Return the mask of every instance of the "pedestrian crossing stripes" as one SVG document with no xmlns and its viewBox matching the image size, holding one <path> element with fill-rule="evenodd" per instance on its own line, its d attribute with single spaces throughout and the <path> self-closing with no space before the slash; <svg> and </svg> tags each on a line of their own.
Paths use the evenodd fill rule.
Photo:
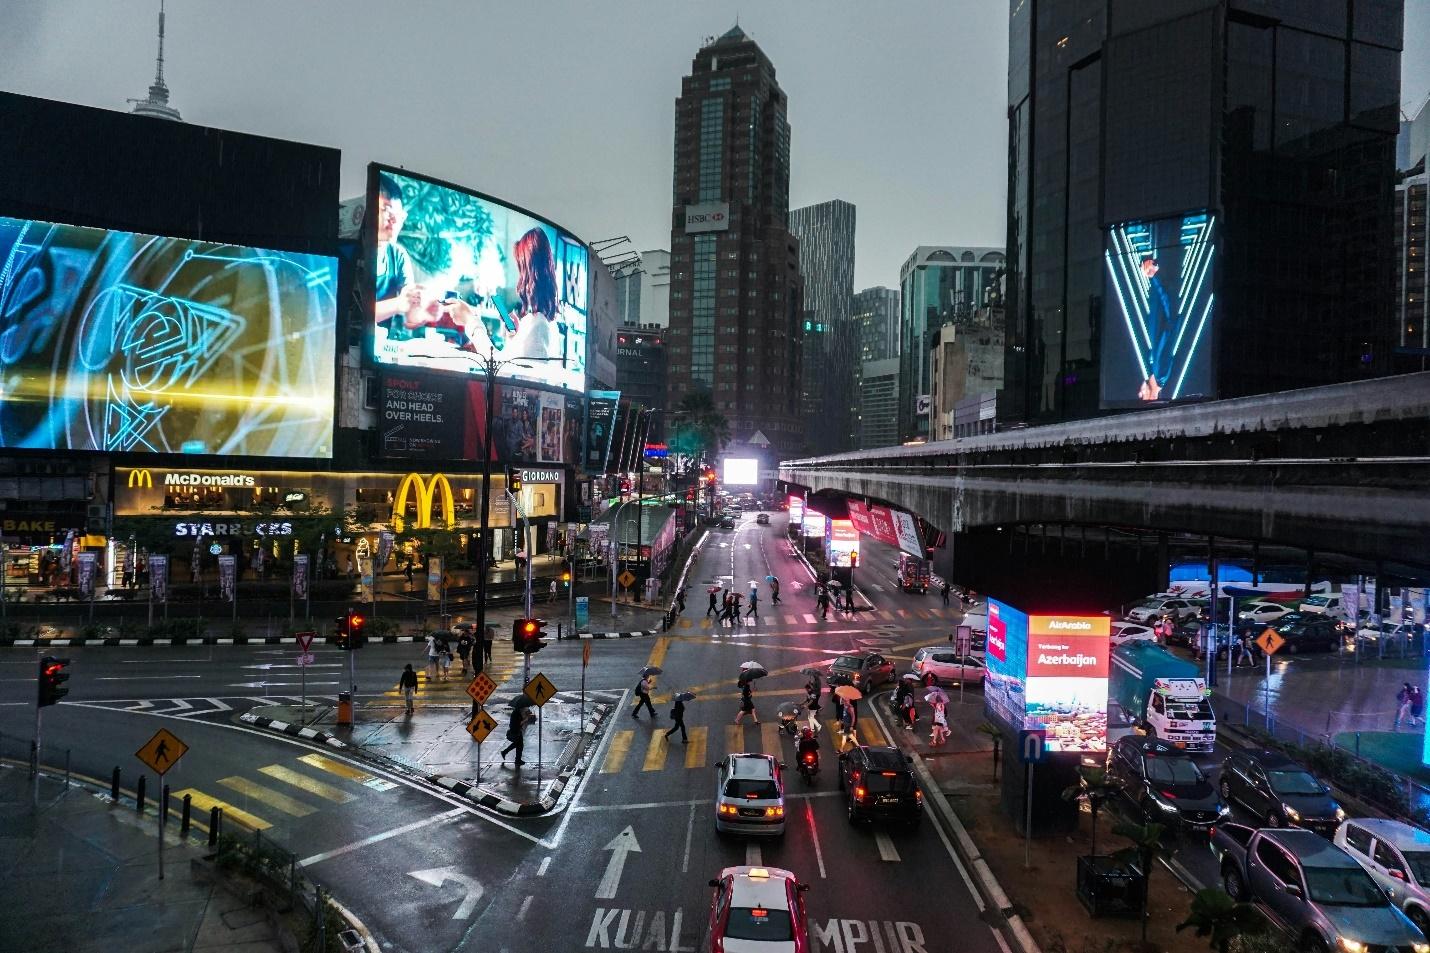
<svg viewBox="0 0 1430 953">
<path fill-rule="evenodd" d="M 223 796 L 194 787 L 175 792 L 172 796 L 179 803 L 188 795 L 194 810 L 206 814 L 216 807 L 221 808 L 225 820 L 253 830 L 269 830 L 281 818 L 307 818 L 329 805 L 345 805 L 358 801 L 361 797 L 394 789 L 398 785 L 376 777 L 361 769 L 318 753 L 311 753 L 295 758 L 292 763 L 274 763 L 253 769 L 261 780 L 239 775 L 218 779 L 215 784 L 224 789 Z M 331 780 L 323 780 L 297 766 L 325 773 Z"/>
<path fill-rule="evenodd" d="M 424 698 L 441 698 L 445 700 L 465 700 L 465 688 L 476 673 L 469 666 L 464 673 L 458 659 L 442 678 L 440 668 L 436 679 L 430 676 L 430 669 L 425 666 L 425 657 L 412 665 L 416 671 L 418 683 L 416 698 L 419 704 Z M 515 652 L 510 642 L 498 640 L 494 643 L 492 660 L 485 664 L 483 671 L 499 686 L 505 683 L 521 665 L 521 656 Z M 402 701 L 402 693 L 394 687 L 382 693 L 382 698 L 397 701 Z"/>
<path fill-rule="evenodd" d="M 947 612 L 934 609 L 878 609 L 870 611 L 860 611 L 852 614 L 840 611 L 831 612 L 825 619 L 812 612 L 767 612 L 752 618 L 743 618 L 741 624 L 733 626 L 712 617 L 680 619 L 676 624 L 677 629 L 723 630 L 737 632 L 770 627 L 815 625 L 824 622 L 878 622 L 943 621 L 953 623 Z"/>
<path fill-rule="evenodd" d="M 636 728 L 615 730 L 599 770 L 603 774 L 617 774 L 627 769 L 636 770 L 632 751 L 637 752 L 641 773 L 678 769 L 692 770 L 708 768 L 712 759 L 736 753 L 761 752 L 784 760 L 792 753 L 793 738 L 782 732 L 780 724 L 770 721 L 752 722 L 740 724 L 725 724 L 714 730 L 722 733 L 721 749 L 715 753 L 709 751 L 711 728 L 702 725 L 688 728 L 689 742 L 681 743 L 678 732 L 668 739 L 658 721 L 654 729 Z M 858 724 L 851 743 L 882 746 L 890 743 L 873 719 L 863 719 Z M 838 750 L 843 744 L 839 723 L 831 719 L 822 722 L 822 745 Z M 683 755 L 670 756 L 672 749 L 683 749 Z"/>
</svg>

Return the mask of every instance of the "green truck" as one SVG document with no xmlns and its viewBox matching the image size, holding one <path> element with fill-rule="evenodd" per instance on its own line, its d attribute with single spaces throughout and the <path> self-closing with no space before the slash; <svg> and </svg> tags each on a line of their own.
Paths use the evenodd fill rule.
<svg viewBox="0 0 1430 953">
<path fill-rule="evenodd" d="M 1160 646 L 1147 643 L 1130 643 L 1114 650 L 1111 659 L 1109 692 L 1111 701 L 1120 706 L 1131 723 L 1174 746 L 1192 751 L 1211 752 L 1215 745 L 1215 716 L 1209 702 L 1209 690 L 1198 666 L 1171 654 Z"/>
</svg>

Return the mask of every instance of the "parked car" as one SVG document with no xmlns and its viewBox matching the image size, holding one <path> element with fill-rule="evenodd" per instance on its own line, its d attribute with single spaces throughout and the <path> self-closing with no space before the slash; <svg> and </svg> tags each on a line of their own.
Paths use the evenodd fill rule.
<svg viewBox="0 0 1430 953">
<path fill-rule="evenodd" d="M 737 866 L 723 869 L 720 876 L 708 882 L 713 892 L 709 917 L 710 949 L 718 951 L 749 951 L 753 953 L 810 953 L 804 893 L 810 888 L 787 870 L 775 867 Z"/>
<path fill-rule="evenodd" d="M 1192 647 L 1199 632 L 1205 630 L 1206 623 L 1200 617 L 1194 619 L 1177 621 L 1170 630 L 1164 634 L 1163 642 L 1167 645 L 1177 645 Z"/>
<path fill-rule="evenodd" d="M 1249 603 L 1238 610 L 1236 616 L 1239 623 L 1260 625 L 1274 622 L 1292 611 L 1288 605 L 1278 603 L 1257 601 Z"/>
<path fill-rule="evenodd" d="M 969 607 L 964 613 L 961 624 L 970 626 L 975 633 L 986 633 L 988 621 L 988 606 L 986 602 L 980 602 Z"/>
<path fill-rule="evenodd" d="M 1330 838 L 1346 815 L 1324 784 L 1301 765 L 1281 753 L 1262 749 L 1248 749 L 1230 753 L 1222 763 L 1218 786 L 1222 798 L 1226 803 L 1238 802 L 1268 827 L 1298 826 Z"/>
<path fill-rule="evenodd" d="M 782 774 L 783 764 L 770 755 L 757 753 L 730 754 L 716 763 L 716 804 L 715 827 L 718 834 L 740 834 L 759 836 L 783 837 L 786 828 L 783 779 Z"/>
<path fill-rule="evenodd" d="M 895 679 L 894 663 L 876 652 L 860 655 L 853 654 L 837 656 L 832 663 L 828 682 L 832 685 L 848 684 L 858 688 L 865 694 L 869 694 L 882 684 L 892 683 Z"/>
<path fill-rule="evenodd" d="M 1185 618 L 1194 618 L 1198 611 L 1196 606 L 1188 600 L 1177 598 L 1166 598 L 1154 597 L 1143 601 L 1130 609 L 1126 614 L 1126 620 L 1141 623 L 1153 622 L 1165 617 L 1176 619 Z"/>
<path fill-rule="evenodd" d="M 1344 641 L 1339 622 L 1329 615 L 1298 613 L 1288 613 L 1271 626 L 1286 641 L 1280 652 L 1291 654 L 1313 650 L 1334 651 L 1340 648 Z"/>
<path fill-rule="evenodd" d="M 913 658 L 912 670 L 927 685 L 958 686 L 961 682 L 967 687 L 981 687 L 986 670 L 983 660 L 973 655 L 959 656 L 953 648 L 924 647 L 917 650 Z"/>
<path fill-rule="evenodd" d="M 1430 953 L 1424 934 L 1388 898 L 1350 854 L 1310 831 L 1256 829 L 1231 822 L 1214 827 L 1210 846 L 1220 865 L 1223 888 L 1234 901 L 1255 902 L 1268 918 L 1292 938 L 1300 950 L 1318 953 Z"/>
<path fill-rule="evenodd" d="M 1151 627 L 1137 623 L 1113 621 L 1110 625 L 1110 642 L 1115 647 L 1134 642 L 1140 642 L 1157 643 L 1157 638 L 1155 632 Z"/>
<path fill-rule="evenodd" d="M 1384 641 L 1392 645 L 1403 643 L 1408 646 L 1421 636 L 1424 627 L 1413 622 L 1394 623 L 1383 621 L 1377 623 L 1365 622 L 1357 632 L 1357 638 L 1363 641 L 1375 642 Z"/>
<path fill-rule="evenodd" d="M 894 747 L 857 745 L 839 754 L 838 778 L 839 790 L 847 792 L 846 810 L 851 825 L 861 820 L 887 819 L 902 821 L 915 828 L 921 823 L 923 810 L 923 795 L 913 774 L 910 758 Z"/>
<path fill-rule="evenodd" d="M 1337 593 L 1317 593 L 1309 596 L 1299 604 L 1298 611 L 1304 613 L 1325 614 L 1339 621 L 1345 621 L 1346 614 L 1341 594 Z"/>
<path fill-rule="evenodd" d="M 769 513 L 761 512 L 756 515 L 756 523 L 759 525 L 770 525 L 770 518 Z"/>
<path fill-rule="evenodd" d="M 1124 796 L 1141 810 L 1148 821 L 1200 829 L 1205 829 L 1218 822 L 1230 812 L 1207 777 L 1184 749 L 1180 749 L 1160 739 L 1129 734 L 1110 748 L 1107 763 L 1107 776 L 1116 783 Z"/>
<path fill-rule="evenodd" d="M 1359 818 L 1341 823 L 1332 841 L 1355 859 L 1423 933 L 1430 937 L 1430 832 L 1397 820 L 1381 818 Z"/>
</svg>

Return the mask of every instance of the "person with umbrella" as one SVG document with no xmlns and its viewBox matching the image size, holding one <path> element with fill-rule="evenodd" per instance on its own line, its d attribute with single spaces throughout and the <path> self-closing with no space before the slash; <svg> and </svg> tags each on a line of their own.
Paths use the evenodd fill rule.
<svg viewBox="0 0 1430 953">
<path fill-rule="evenodd" d="M 858 689 L 848 685 L 840 685 L 835 690 L 835 694 L 843 702 L 840 720 L 841 728 L 841 752 L 849 745 L 857 744 L 857 723 L 858 717 L 856 703 L 858 699 L 862 698 L 862 694 Z"/>
<path fill-rule="evenodd" d="M 752 660 L 742 664 L 738 682 L 741 692 L 741 703 L 734 724 L 741 724 L 744 716 L 748 714 L 752 716 L 755 723 L 759 725 L 760 721 L 754 704 L 752 687 L 754 680 L 767 674 L 767 670 Z"/>
<path fill-rule="evenodd" d="M 942 746 L 947 740 L 950 733 L 947 721 L 945 703 L 935 700 L 932 721 L 932 726 L 930 744 L 934 746 Z"/>
<path fill-rule="evenodd" d="M 509 743 L 501 752 L 504 762 L 508 753 L 515 752 L 515 763 L 518 768 L 526 763 L 523 758 L 524 740 L 524 729 L 536 719 L 529 700 L 523 695 L 516 698 L 506 736 Z M 523 700 L 527 704 L 520 704 Z"/>
<path fill-rule="evenodd" d="M 681 692 L 675 696 L 673 707 L 670 714 L 674 724 L 664 735 L 667 739 L 678 729 L 682 735 L 682 743 L 689 743 L 684 720 L 685 703 L 695 698 L 694 694 L 690 692 Z"/>
<path fill-rule="evenodd" d="M 810 727 L 818 730 L 818 713 L 821 707 L 820 696 L 822 691 L 820 673 L 815 669 L 804 669 L 801 673 L 809 676 L 809 681 L 805 684 L 806 698 L 805 706 L 808 712 L 808 720 Z"/>
<path fill-rule="evenodd" d="M 655 687 L 654 676 L 662 673 L 662 669 L 657 666 L 648 666 L 641 670 L 639 679 L 634 689 L 637 699 L 636 703 L 631 713 L 632 718 L 637 719 L 642 705 L 649 711 L 652 722 L 656 719 L 656 713 L 653 707 L 650 694 L 651 690 Z"/>
<path fill-rule="evenodd" d="M 749 606 L 746 615 L 758 618 L 758 590 L 752 585 L 749 596 Z"/>
<path fill-rule="evenodd" d="M 771 604 L 776 605 L 780 604 L 780 583 L 777 577 L 771 574 L 766 576 L 766 580 L 770 587 L 771 593 Z"/>
</svg>

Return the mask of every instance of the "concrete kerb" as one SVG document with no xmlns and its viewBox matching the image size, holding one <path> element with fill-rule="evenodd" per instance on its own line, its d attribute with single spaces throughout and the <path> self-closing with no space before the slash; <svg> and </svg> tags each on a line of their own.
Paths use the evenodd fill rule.
<svg viewBox="0 0 1430 953">
<path fill-rule="evenodd" d="M 564 768 L 559 767 L 556 777 L 550 781 L 537 801 L 519 802 L 502 797 L 466 780 L 422 772 L 393 759 L 375 757 L 361 748 L 321 730 L 295 725 L 266 716 L 246 712 L 239 716 L 239 721 L 257 728 L 306 740 L 332 748 L 360 760 L 379 763 L 383 770 L 401 774 L 412 780 L 433 784 L 478 806 L 513 817 L 529 817 L 553 813 L 559 806 L 564 808 L 562 796 L 574 777 L 578 776 L 586 761 L 585 751 Z M 613 706 L 597 703 L 590 703 L 592 722 L 590 733 L 593 738 L 598 736 Z"/>
<path fill-rule="evenodd" d="M 910 752 L 911 762 L 922 788 L 937 808 L 942 818 L 946 820 L 954 835 L 953 843 L 961 861 L 969 871 L 985 902 L 1002 916 L 1023 953 L 1041 953 L 1040 948 L 1012 904 L 990 867 L 929 771 L 921 754 L 915 750 Z M 884 718 L 879 705 L 871 698 L 871 711 L 886 737 L 895 738 Z"/>
<path fill-rule="evenodd" d="M 242 637 L 183 637 L 161 638 L 77 637 L 46 639 L 0 639 L 0 647 L 102 647 L 212 645 L 297 645 L 297 637 L 264 636 Z M 389 644 L 425 642 L 425 636 L 393 636 L 369 637 L 367 642 Z M 332 638 L 314 639 L 323 644 L 336 643 Z"/>
<path fill-rule="evenodd" d="M 640 638 L 656 636 L 660 633 L 655 630 L 641 630 L 626 632 L 582 632 L 559 635 L 557 641 L 584 640 L 619 639 Z"/>
</svg>

